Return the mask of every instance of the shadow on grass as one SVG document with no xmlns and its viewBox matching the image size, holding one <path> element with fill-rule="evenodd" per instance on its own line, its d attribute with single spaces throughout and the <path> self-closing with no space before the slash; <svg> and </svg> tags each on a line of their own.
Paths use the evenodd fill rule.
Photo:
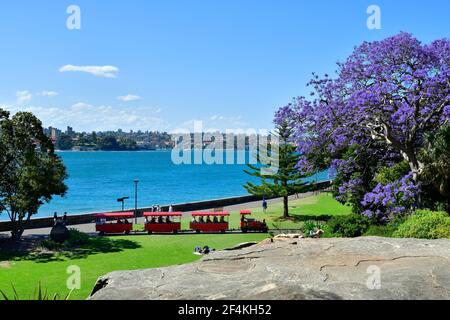
<svg viewBox="0 0 450 320">
<path fill-rule="evenodd" d="M 76 248 L 64 248 L 53 251 L 42 249 L 33 248 L 33 250 L 4 252 L 0 254 L 0 261 L 33 261 L 39 263 L 44 263 L 69 260 L 84 259 L 92 255 L 99 254 L 121 252 L 125 250 L 141 248 L 141 245 L 134 241 L 121 239 L 115 239 L 99 237 L 94 237 L 89 239 L 88 243 Z"/>
</svg>

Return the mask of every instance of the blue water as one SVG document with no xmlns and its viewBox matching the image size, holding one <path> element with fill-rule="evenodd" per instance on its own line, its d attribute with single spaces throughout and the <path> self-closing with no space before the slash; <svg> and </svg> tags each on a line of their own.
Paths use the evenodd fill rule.
<svg viewBox="0 0 450 320">
<path fill-rule="evenodd" d="M 42 206 L 37 217 L 52 216 L 55 211 L 61 214 L 66 211 L 70 214 L 88 213 L 101 211 L 120 210 L 122 205 L 116 201 L 118 197 L 130 196 L 126 203 L 126 208 L 134 208 L 134 180 L 138 178 L 138 207 L 146 207 L 158 204 L 163 205 L 189 202 L 244 195 L 248 192 L 242 187 L 251 177 L 243 172 L 247 165 L 174 165 L 171 159 L 171 152 L 165 151 L 156 151 L 152 152 L 59 152 L 67 168 L 69 177 L 66 182 L 70 190 L 64 198 L 56 197 L 48 204 Z M 325 172 L 317 178 L 319 181 L 328 179 Z"/>
</svg>

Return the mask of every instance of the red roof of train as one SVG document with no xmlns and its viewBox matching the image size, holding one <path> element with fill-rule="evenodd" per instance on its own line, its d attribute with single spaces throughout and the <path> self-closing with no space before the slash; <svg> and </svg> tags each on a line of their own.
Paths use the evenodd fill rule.
<svg viewBox="0 0 450 320">
<path fill-rule="evenodd" d="M 134 218 L 134 213 L 132 212 L 124 212 L 120 213 L 106 213 L 96 214 L 95 217 L 98 218 Z"/>
<path fill-rule="evenodd" d="M 241 210 L 240 213 L 242 215 L 251 215 L 252 213 L 252 211 L 250 210 Z"/>
</svg>

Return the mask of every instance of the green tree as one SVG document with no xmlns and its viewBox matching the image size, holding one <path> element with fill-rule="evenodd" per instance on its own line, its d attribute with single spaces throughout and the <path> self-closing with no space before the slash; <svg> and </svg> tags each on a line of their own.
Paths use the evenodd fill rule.
<svg viewBox="0 0 450 320">
<path fill-rule="evenodd" d="M 424 182 L 432 185 L 447 202 L 447 211 L 450 216 L 450 124 L 447 124 L 435 133 L 427 134 L 425 138 L 425 146 L 422 150 L 420 157 L 424 164 L 424 169 L 420 177 Z"/>
<path fill-rule="evenodd" d="M 244 170 L 246 174 L 262 179 L 259 185 L 249 182 L 244 186 L 249 193 L 257 196 L 276 197 L 283 197 L 283 216 L 285 219 L 289 217 L 289 196 L 296 193 L 302 192 L 306 190 L 306 184 L 301 181 L 304 177 L 296 167 L 299 160 L 299 155 L 296 151 L 296 147 L 288 142 L 292 132 L 287 123 L 278 126 L 274 134 L 278 137 L 279 143 L 278 151 L 273 150 L 269 150 L 270 158 L 278 158 L 278 171 L 267 174 L 270 170 L 271 165 L 267 164 L 271 162 L 266 159 L 262 159 L 261 153 L 257 156 L 260 161 L 260 165 L 248 165 L 249 170 Z"/>
<path fill-rule="evenodd" d="M 50 202 L 54 195 L 64 196 L 67 190 L 64 181 L 67 177 L 66 170 L 60 158 L 55 154 L 52 142 L 44 133 L 41 122 L 33 114 L 26 112 L 19 112 L 10 118 L 9 112 L 0 109 L 0 212 L 7 212 L 12 224 L 12 239 L 19 240 L 23 232 L 25 222 L 29 221 L 33 215 L 37 213 L 39 208 L 42 204 Z"/>
<path fill-rule="evenodd" d="M 114 136 L 106 136 L 106 137 L 99 139 L 98 140 L 98 147 L 103 151 L 116 151 L 120 150 L 120 148 L 119 144 Z"/>
<path fill-rule="evenodd" d="M 134 151 L 138 149 L 137 142 L 134 140 L 127 138 L 122 137 L 118 139 L 119 148 L 120 150 L 127 151 Z"/>
<path fill-rule="evenodd" d="M 58 138 L 57 144 L 57 148 L 60 150 L 71 150 L 73 146 L 72 138 L 69 135 L 63 134 Z"/>
</svg>

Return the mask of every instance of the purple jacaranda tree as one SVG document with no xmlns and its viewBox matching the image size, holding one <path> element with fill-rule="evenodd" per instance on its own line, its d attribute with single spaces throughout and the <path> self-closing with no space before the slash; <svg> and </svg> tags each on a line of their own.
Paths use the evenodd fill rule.
<svg viewBox="0 0 450 320">
<path fill-rule="evenodd" d="M 299 168 L 304 172 L 311 173 L 331 166 L 342 180 L 340 187 L 343 195 L 362 186 L 367 190 L 374 187 L 371 181 L 380 167 L 393 165 L 403 160 L 409 164 L 412 183 L 419 184 L 420 176 L 424 169 L 424 164 L 419 159 L 419 152 L 423 146 L 425 134 L 437 130 L 450 120 L 450 40 L 446 39 L 438 40 L 428 45 L 422 44 L 409 33 L 402 33 L 381 41 L 365 42 L 357 48 L 344 63 L 338 63 L 337 78 L 332 78 L 326 75 L 322 79 L 315 74 L 310 84 L 314 89 L 310 99 L 298 97 L 292 103 L 278 111 L 275 118 L 276 123 L 288 118 L 296 129 L 294 139 L 303 155 Z M 401 208 L 391 202 L 389 207 Z M 360 195 L 362 207 L 364 203 L 364 196 Z"/>
</svg>

